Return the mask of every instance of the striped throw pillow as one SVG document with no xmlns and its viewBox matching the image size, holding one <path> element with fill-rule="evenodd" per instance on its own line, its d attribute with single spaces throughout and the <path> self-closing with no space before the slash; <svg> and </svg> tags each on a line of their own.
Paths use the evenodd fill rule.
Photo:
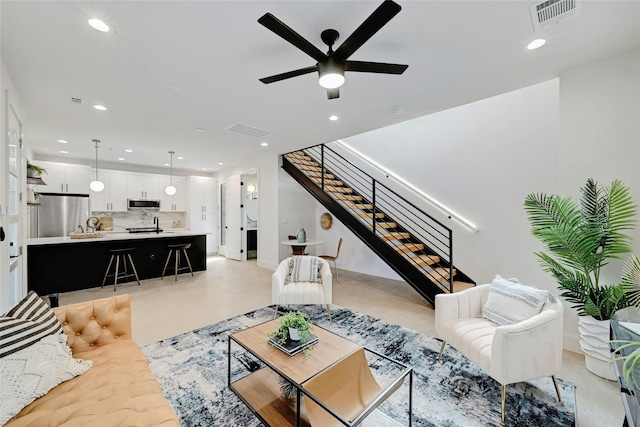
<svg viewBox="0 0 640 427">
<path fill-rule="evenodd" d="M 4 315 L 0 317 L 0 358 L 16 352 L 20 350 L 28 347 L 37 342 L 45 336 L 57 334 L 62 332 L 62 327 L 55 314 L 48 304 L 33 291 L 30 291 L 26 297 Z"/>
<path fill-rule="evenodd" d="M 312 256 L 293 256 L 290 261 L 290 275 L 289 282 L 319 282 L 319 271 L 320 267 L 319 258 Z"/>
<path fill-rule="evenodd" d="M 543 305 L 549 298 L 550 292 L 505 279 L 498 275 L 492 282 L 488 298 L 482 310 L 482 317 L 486 318 L 500 325 L 506 325 L 518 323 L 540 313 Z"/>
</svg>

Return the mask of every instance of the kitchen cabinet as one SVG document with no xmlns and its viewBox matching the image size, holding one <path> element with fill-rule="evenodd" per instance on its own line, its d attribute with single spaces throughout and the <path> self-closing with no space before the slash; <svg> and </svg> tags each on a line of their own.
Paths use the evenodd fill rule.
<svg viewBox="0 0 640 427">
<path fill-rule="evenodd" d="M 90 191 L 91 207 L 91 211 L 108 212 L 122 212 L 127 211 L 127 202 L 126 198 L 127 188 L 127 174 L 123 172 L 103 170 L 99 170 L 99 179 L 104 183 L 105 187 L 101 192 Z"/>
<path fill-rule="evenodd" d="M 189 178 L 190 221 L 190 227 L 192 231 L 201 232 L 206 233 L 207 249 L 207 253 L 216 252 L 218 248 L 216 227 L 217 223 L 217 182 L 214 178 L 204 177 L 193 177 Z"/>
<path fill-rule="evenodd" d="M 138 199 L 160 199 L 160 176 L 151 174 L 139 174 L 129 173 L 127 176 L 127 198 Z"/>
<path fill-rule="evenodd" d="M 160 212 L 187 212 L 189 207 L 188 202 L 188 194 L 187 177 L 179 177 L 173 176 L 172 180 L 173 185 L 176 189 L 176 194 L 172 196 L 167 195 L 164 190 L 171 182 L 171 176 L 162 176 L 160 179 Z"/>
<path fill-rule="evenodd" d="M 46 172 L 41 177 L 47 185 L 39 185 L 38 190 L 40 192 L 63 193 L 90 194 L 89 184 L 91 180 L 91 167 L 87 165 L 81 165 L 41 161 L 37 161 L 38 165 L 46 169 Z"/>
</svg>

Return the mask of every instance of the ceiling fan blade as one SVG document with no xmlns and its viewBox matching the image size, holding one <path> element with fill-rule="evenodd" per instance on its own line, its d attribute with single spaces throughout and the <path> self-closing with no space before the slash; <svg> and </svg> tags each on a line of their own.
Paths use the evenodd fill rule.
<svg viewBox="0 0 640 427">
<path fill-rule="evenodd" d="M 318 62 L 326 61 L 327 56 L 315 46 L 270 13 L 267 13 L 257 20 L 258 22 L 287 41 L 313 58 Z"/>
<path fill-rule="evenodd" d="M 327 98 L 330 99 L 334 99 L 339 98 L 339 88 L 335 88 L 333 89 L 327 89 Z"/>
<path fill-rule="evenodd" d="M 259 79 L 263 83 L 267 84 L 306 74 L 319 71 L 317 66 L 312 66 L 304 68 L 283 73 Z"/>
<path fill-rule="evenodd" d="M 374 73 L 397 74 L 402 74 L 408 67 L 408 65 L 398 64 L 392 64 L 375 62 L 353 61 L 346 61 L 345 66 L 345 71 L 366 72 Z"/>
<path fill-rule="evenodd" d="M 401 10 L 401 6 L 390 0 L 385 0 L 337 49 L 334 54 L 337 58 L 344 60 L 348 58 L 370 38 L 395 16 Z"/>
</svg>

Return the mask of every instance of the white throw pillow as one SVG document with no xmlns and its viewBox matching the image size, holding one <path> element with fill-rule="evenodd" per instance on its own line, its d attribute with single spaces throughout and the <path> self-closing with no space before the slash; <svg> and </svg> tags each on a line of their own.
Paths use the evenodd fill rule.
<svg viewBox="0 0 640 427">
<path fill-rule="evenodd" d="M 319 258 L 314 256 L 295 256 L 291 258 L 290 265 L 290 275 L 289 282 L 319 282 L 319 276 L 318 272 L 320 267 Z"/>
<path fill-rule="evenodd" d="M 543 305 L 548 299 L 549 295 L 548 291 L 541 290 L 521 283 L 515 283 L 498 275 L 492 282 L 488 298 L 482 310 L 482 316 L 500 325 L 506 325 L 520 322 L 533 316 L 540 313 Z"/>
<path fill-rule="evenodd" d="M 84 373 L 92 366 L 92 362 L 73 358 L 68 344 L 66 335 L 60 334 L 46 336 L 36 343 L 26 348 L 0 359 L 0 427 L 21 411 L 27 405 L 59 384 Z"/>
</svg>

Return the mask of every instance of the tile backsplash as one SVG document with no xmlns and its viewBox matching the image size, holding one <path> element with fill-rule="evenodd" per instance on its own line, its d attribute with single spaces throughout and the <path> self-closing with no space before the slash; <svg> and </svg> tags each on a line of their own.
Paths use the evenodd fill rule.
<svg viewBox="0 0 640 427">
<path fill-rule="evenodd" d="M 93 211 L 92 215 L 98 217 L 113 217 L 113 231 L 126 231 L 127 228 L 138 227 L 154 227 L 153 218 L 158 217 L 160 221 L 160 228 L 166 229 L 175 228 L 182 228 L 186 227 L 186 213 L 182 212 L 160 212 L 156 210 L 138 209 L 125 212 L 109 212 Z"/>
</svg>

